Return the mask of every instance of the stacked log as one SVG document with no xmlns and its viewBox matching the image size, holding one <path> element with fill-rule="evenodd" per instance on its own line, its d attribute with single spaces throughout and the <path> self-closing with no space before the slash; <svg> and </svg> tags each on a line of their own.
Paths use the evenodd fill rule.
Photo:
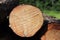
<svg viewBox="0 0 60 40">
<path fill-rule="evenodd" d="M 52 23 L 48 24 L 48 29 L 46 33 L 42 36 L 41 40 L 60 40 L 60 24 L 55 22 L 56 23 Z"/>
<path fill-rule="evenodd" d="M 9 18 L 10 26 L 11 29 L 18 35 L 22 37 L 30 37 L 34 35 L 42 26 L 43 22 L 43 16 L 40 10 L 37 8 L 33 6 L 29 5 L 20 5 L 18 6 L 12 10 L 12 11 Z"/>
</svg>

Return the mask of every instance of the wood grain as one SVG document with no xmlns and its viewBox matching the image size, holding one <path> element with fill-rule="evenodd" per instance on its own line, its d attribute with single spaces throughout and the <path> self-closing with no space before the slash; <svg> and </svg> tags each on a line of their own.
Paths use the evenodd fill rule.
<svg viewBox="0 0 60 40">
<path fill-rule="evenodd" d="M 39 11 L 41 10 L 33 6 L 29 5 L 20 5 L 18 6 L 12 10 L 12 12 L 10 14 L 9 20 L 11 27 L 12 30 L 18 35 L 22 37 L 30 37 L 34 35 L 42 26 L 43 22 L 43 16 L 41 11 Z"/>
</svg>

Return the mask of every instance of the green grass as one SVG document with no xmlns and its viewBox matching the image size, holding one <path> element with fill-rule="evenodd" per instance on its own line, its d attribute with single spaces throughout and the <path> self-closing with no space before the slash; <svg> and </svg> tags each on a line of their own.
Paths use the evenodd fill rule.
<svg viewBox="0 0 60 40">
<path fill-rule="evenodd" d="M 60 19 L 60 12 L 59 11 L 47 10 L 43 10 L 43 13 L 48 14 L 46 15 L 57 17 L 55 18 Z"/>
</svg>

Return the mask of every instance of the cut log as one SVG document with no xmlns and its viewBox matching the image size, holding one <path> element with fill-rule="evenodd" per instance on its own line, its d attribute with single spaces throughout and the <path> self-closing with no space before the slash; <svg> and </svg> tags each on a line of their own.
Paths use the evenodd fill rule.
<svg viewBox="0 0 60 40">
<path fill-rule="evenodd" d="M 48 25 L 48 29 L 46 33 L 44 33 L 46 34 L 42 36 L 41 40 L 60 40 L 60 24 L 56 23 L 51 23 L 49 24 Z"/>
<path fill-rule="evenodd" d="M 21 5 L 17 6 L 16 8 L 14 8 L 10 14 L 9 21 L 10 23 L 10 27 L 13 31 L 14 32 L 18 35 L 22 37 L 30 37 L 34 35 L 42 26 L 43 22 L 43 16 L 41 11 L 37 8 L 33 6 L 29 5 Z"/>
<path fill-rule="evenodd" d="M 46 40 L 60 40 L 60 30 L 49 30 L 46 34 Z"/>
</svg>

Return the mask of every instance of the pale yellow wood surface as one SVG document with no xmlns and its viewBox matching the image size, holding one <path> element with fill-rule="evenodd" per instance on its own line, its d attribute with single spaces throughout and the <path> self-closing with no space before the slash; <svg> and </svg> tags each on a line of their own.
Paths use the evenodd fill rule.
<svg viewBox="0 0 60 40">
<path fill-rule="evenodd" d="M 10 12 L 9 21 L 10 25 L 12 30 L 18 35 L 22 37 L 31 37 L 32 36 L 42 27 L 43 23 L 43 16 L 41 11 L 37 8 L 33 6 L 29 5 L 20 5 L 18 6 L 12 10 L 11 14 Z"/>
</svg>

